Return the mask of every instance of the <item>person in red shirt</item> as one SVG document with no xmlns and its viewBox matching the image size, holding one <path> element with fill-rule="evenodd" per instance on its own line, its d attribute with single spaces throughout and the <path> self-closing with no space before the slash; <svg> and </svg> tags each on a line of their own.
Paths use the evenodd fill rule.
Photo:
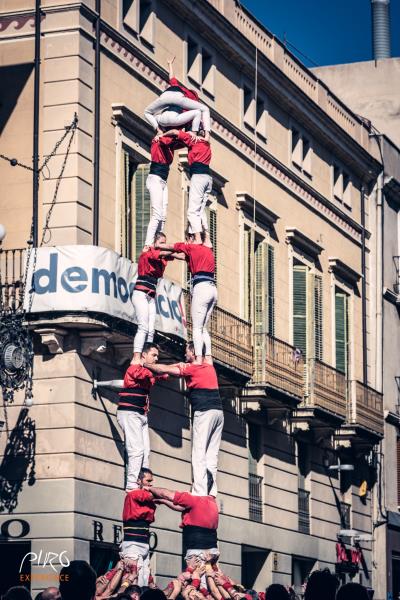
<svg viewBox="0 0 400 600">
<path fill-rule="evenodd" d="M 212 178 L 210 174 L 210 164 L 212 155 L 210 142 L 204 138 L 204 133 L 201 129 L 198 136 L 195 137 L 191 134 L 183 130 L 171 129 L 165 133 L 165 136 L 175 136 L 178 142 L 181 142 L 188 147 L 188 156 L 190 183 L 187 217 L 189 224 L 189 232 L 194 234 L 195 238 L 195 243 L 201 244 L 201 233 L 203 231 L 208 242 L 209 240 L 208 224 L 205 210 L 208 196 L 212 190 Z"/>
<path fill-rule="evenodd" d="M 186 363 L 180 363 L 171 365 L 157 364 L 144 364 L 148 369 L 158 376 L 167 375 L 184 378 L 188 389 L 193 413 L 192 438 L 192 466 L 193 478 L 192 493 L 198 496 L 217 495 L 217 487 L 216 480 L 218 464 L 218 457 L 224 422 L 223 407 L 219 392 L 217 375 L 213 364 L 205 361 L 201 364 L 196 363 L 193 343 L 189 342 L 186 348 Z"/>
<path fill-rule="evenodd" d="M 132 296 L 132 301 L 135 311 L 136 318 L 138 326 L 133 345 L 134 355 L 133 362 L 139 364 L 141 360 L 141 354 L 143 346 L 145 342 L 153 342 L 155 329 L 156 305 L 156 290 L 158 281 L 161 277 L 162 279 L 167 263 L 175 258 L 184 259 L 183 255 L 171 251 L 157 249 L 151 246 L 141 253 L 138 262 L 138 274 Z M 159 232 L 156 236 L 156 242 L 166 242 L 165 234 Z"/>
<path fill-rule="evenodd" d="M 215 497 L 210 495 L 199 496 L 188 492 L 173 491 L 163 488 L 152 487 L 148 489 L 154 497 L 168 502 L 168 505 L 175 510 L 182 512 L 182 521 L 180 525 L 182 529 L 182 541 L 183 553 L 187 562 L 196 557 L 204 561 L 216 561 L 219 555 L 217 537 L 217 532 L 219 520 L 219 510 Z"/>
<path fill-rule="evenodd" d="M 148 585 L 148 580 L 150 573 L 150 551 L 149 547 L 150 529 L 150 525 L 154 522 L 155 516 L 155 512 L 157 507 L 153 496 L 149 490 L 151 488 L 153 480 L 153 474 L 151 470 L 147 468 L 142 468 L 138 475 L 137 483 L 138 487 L 128 492 L 125 497 L 122 517 L 123 523 L 123 540 L 120 546 L 120 555 L 122 559 L 132 561 L 138 571 L 138 586 Z"/>
<path fill-rule="evenodd" d="M 142 468 L 149 468 L 150 446 L 147 415 L 149 408 L 149 398 L 151 389 L 158 379 L 166 379 L 169 375 L 156 376 L 148 369 L 143 366 L 144 362 L 149 365 L 156 363 L 159 355 L 159 348 L 154 343 L 146 343 L 143 348 L 140 363 L 136 364 L 133 359 L 124 376 L 124 386 L 119 393 L 119 400 L 117 412 L 117 421 L 124 433 L 126 453 L 128 457 L 126 491 L 138 488 L 137 482 L 139 473 Z"/>
<path fill-rule="evenodd" d="M 154 242 L 156 233 L 164 230 L 167 215 L 168 201 L 168 191 L 167 182 L 170 166 L 173 161 L 175 150 L 183 147 L 183 142 L 177 140 L 176 136 L 162 135 L 164 136 L 153 138 L 151 145 L 151 159 L 150 170 L 146 180 L 146 187 L 149 192 L 150 198 L 151 214 L 147 229 L 145 241 L 145 248 L 151 246 Z"/>
<path fill-rule="evenodd" d="M 155 247 L 160 249 L 173 251 L 183 254 L 188 265 L 192 277 L 191 282 L 192 295 L 191 302 L 191 311 L 193 334 L 193 340 L 196 358 L 195 362 L 202 364 L 204 354 L 208 362 L 212 361 L 211 340 L 207 327 L 209 321 L 213 310 L 217 302 L 217 289 L 215 283 L 215 260 L 211 242 L 204 241 L 204 243 L 196 245 L 193 234 L 187 233 L 186 238 L 186 242 L 180 242 L 170 245 L 160 242 L 155 243 Z"/>
<path fill-rule="evenodd" d="M 151 124 L 158 135 L 162 135 L 162 128 L 181 127 L 192 122 L 191 130 L 196 133 L 199 131 L 201 122 L 206 133 L 206 138 L 208 139 L 211 126 L 210 112 L 208 107 L 204 104 L 198 101 L 196 92 L 189 90 L 179 82 L 174 76 L 172 67 L 175 57 L 168 61 L 169 75 L 169 86 L 157 99 L 147 106 L 144 112 L 145 119 Z"/>
</svg>

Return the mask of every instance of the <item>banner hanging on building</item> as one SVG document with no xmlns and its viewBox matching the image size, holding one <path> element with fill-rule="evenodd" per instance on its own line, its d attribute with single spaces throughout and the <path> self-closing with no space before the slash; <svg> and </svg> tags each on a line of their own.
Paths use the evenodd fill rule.
<svg viewBox="0 0 400 600">
<path fill-rule="evenodd" d="M 131 298 L 137 274 L 137 264 L 108 249 L 90 245 L 72 245 L 33 249 L 29 262 L 26 290 L 24 300 L 24 309 L 30 313 L 51 312 L 94 312 L 103 313 L 133 323 L 137 322 Z M 173 334 L 186 339 L 187 335 L 183 291 L 181 287 L 166 279 L 160 279 L 157 287 L 156 306 L 157 310 L 156 329 L 165 333 Z"/>
</svg>

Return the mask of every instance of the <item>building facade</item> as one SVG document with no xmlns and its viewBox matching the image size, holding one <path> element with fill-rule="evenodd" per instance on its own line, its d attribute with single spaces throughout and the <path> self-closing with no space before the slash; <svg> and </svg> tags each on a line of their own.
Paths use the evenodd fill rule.
<svg viewBox="0 0 400 600">
<path fill-rule="evenodd" d="M 145 186 L 152 132 L 143 119 L 144 107 L 166 87 L 166 59 L 175 54 L 176 76 L 197 90 L 212 112 L 213 186 L 208 212 L 217 261 L 218 304 L 212 322 L 213 350 L 224 400 L 225 420 L 218 478 L 221 518 L 219 536 L 222 568 L 246 585 L 261 589 L 274 581 L 294 585 L 298 591 L 311 570 L 326 566 L 373 587 L 373 565 L 381 561 L 371 537 L 378 518 L 377 463 L 384 425 L 381 383 L 377 379 L 373 307 L 376 287 L 376 239 L 370 230 L 377 201 L 374 192 L 381 169 L 380 155 L 366 125 L 235 0 L 123 0 L 41 1 L 39 50 L 40 66 L 35 70 L 34 1 L 5 0 L 0 15 L 0 49 L 2 77 L 1 146 L 3 155 L 31 165 L 34 132 L 33 107 L 36 99 L 40 159 L 49 155 L 77 114 L 77 129 L 68 150 L 68 135 L 41 173 L 37 206 L 32 191 L 32 172 L 1 160 L 1 218 L 8 231 L 1 253 L 3 304 L 18 304 L 23 268 L 18 261 L 30 236 L 32 213 L 38 213 L 38 240 L 50 253 L 87 252 L 97 246 L 135 262 L 141 247 L 149 213 L 149 201 Z M 7 493 L 0 524 L 10 584 L 21 559 L 29 550 L 37 555 L 30 568 L 32 590 L 43 587 L 40 576 L 53 573 L 44 553 L 54 551 L 59 568 L 61 555 L 88 560 L 101 572 L 119 549 L 124 480 L 123 441 L 115 419 L 117 395 L 111 389 L 92 395 L 93 379 L 120 379 L 131 357 L 133 326 L 122 319 L 88 307 L 73 291 L 70 306 L 36 313 L 28 301 L 27 319 L 34 339 L 34 404 L 27 412 L 21 393 L 5 404 L 6 422 L 0 438 L 3 455 L 2 484 Z M 178 381 L 155 389 L 150 413 L 152 465 L 158 485 L 187 490 L 190 484 L 190 411 Z M 178 573 L 182 564 L 180 535 L 177 516 L 160 507 L 155 526 L 153 565 L 159 584 Z M 178 152 L 169 179 L 168 240 L 181 241 L 185 230 L 188 181 L 186 152 Z M 182 358 L 183 341 L 179 335 L 160 329 L 157 336 L 165 361 Z M 64 288 L 72 283 L 48 261 L 42 292 L 52 295 L 52 275 Z M 188 286 L 185 266 L 172 264 L 165 275 L 184 290 Z M 20 435 L 24 451 L 14 450 Z M 351 465 L 353 471 L 337 469 L 340 464 Z"/>
</svg>

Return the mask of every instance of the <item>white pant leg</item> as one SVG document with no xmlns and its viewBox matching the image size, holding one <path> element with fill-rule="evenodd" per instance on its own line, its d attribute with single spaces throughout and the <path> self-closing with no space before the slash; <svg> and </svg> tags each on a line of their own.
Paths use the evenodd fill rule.
<svg viewBox="0 0 400 600">
<path fill-rule="evenodd" d="M 142 467 L 149 468 L 150 450 L 150 442 L 149 433 L 148 420 L 147 415 L 142 415 L 142 422 L 143 426 L 142 430 L 143 440 L 143 460 Z"/>
<path fill-rule="evenodd" d="M 207 174 L 196 173 L 192 175 L 190 182 L 189 198 L 188 203 L 187 217 L 190 227 L 190 231 L 193 233 L 198 233 L 202 231 L 202 214 L 204 211 L 206 205 L 208 194 L 211 191 L 212 183 L 211 177 Z"/>
<path fill-rule="evenodd" d="M 162 217 L 159 230 L 160 231 L 164 232 L 167 217 L 168 207 L 168 188 L 167 183 L 164 187 L 163 191 L 162 202 Z"/>
<path fill-rule="evenodd" d="M 206 467 L 213 477 L 213 485 L 210 491 L 210 495 L 217 497 L 217 479 L 218 458 L 224 423 L 224 416 L 222 410 L 214 409 L 206 412 L 213 413 L 210 416 L 210 426 L 208 444 L 206 451 Z"/>
<path fill-rule="evenodd" d="M 156 307 L 156 302 L 155 298 L 147 295 L 148 303 L 148 331 L 146 341 L 149 342 L 153 342 L 155 330 Z"/>
<path fill-rule="evenodd" d="M 206 189 L 205 189 L 203 197 L 203 201 L 201 209 L 201 223 L 203 231 L 208 231 L 208 222 L 206 212 L 206 208 L 208 196 L 211 193 L 212 189 L 213 181 L 210 175 L 209 177 Z"/>
<path fill-rule="evenodd" d="M 159 114 L 163 110 L 169 105 L 173 104 L 177 104 L 179 99 L 184 97 L 183 92 L 175 91 L 165 91 L 155 100 L 147 106 L 144 112 L 144 116 L 147 121 L 152 125 L 155 130 L 158 128 L 158 121 L 155 115 Z"/>
<path fill-rule="evenodd" d="M 148 579 L 150 572 L 150 554 L 149 545 L 135 542 L 122 542 L 120 545 L 120 552 L 121 558 L 128 558 L 137 561 L 137 566 L 140 567 L 138 575 L 138 585 L 142 586 L 144 585 L 148 586 Z"/>
<path fill-rule="evenodd" d="M 207 442 L 208 420 L 208 411 L 195 411 L 194 413 L 192 431 L 192 469 L 193 475 L 192 494 L 199 496 L 207 496 L 207 473 L 206 456 Z"/>
<path fill-rule="evenodd" d="M 127 490 L 134 489 L 138 487 L 137 481 L 140 470 L 143 464 L 144 454 L 143 423 L 143 416 L 136 412 L 127 410 L 117 410 L 117 421 L 124 433 L 126 451 L 128 459 L 126 488 Z"/>
<path fill-rule="evenodd" d="M 201 356 L 203 352 L 204 336 L 204 328 L 208 319 L 209 319 L 216 302 L 216 286 L 210 282 L 201 282 L 193 286 L 193 289 L 191 306 L 192 326 L 192 332 L 194 348 L 196 356 Z M 206 330 L 206 338 L 208 354 L 211 354 L 211 343 L 208 332 Z"/>
<path fill-rule="evenodd" d="M 145 245 L 149 246 L 153 244 L 156 232 L 161 229 L 161 225 L 163 217 L 163 206 L 164 190 L 166 187 L 166 181 L 157 175 L 149 174 L 146 180 L 146 187 L 148 190 L 150 195 L 151 213 L 150 219 L 148 224 L 145 242 Z"/>
<path fill-rule="evenodd" d="M 181 127 L 191 122 L 192 121 L 191 130 L 196 131 L 200 129 L 201 118 L 201 114 L 200 110 L 188 110 L 181 113 L 178 113 L 174 111 L 166 111 L 156 117 L 158 123 L 161 127 L 166 128 Z"/>
<path fill-rule="evenodd" d="M 210 335 L 208 331 L 208 323 L 210 319 L 213 310 L 217 302 L 217 288 L 214 284 L 213 289 L 213 295 L 210 295 L 206 313 L 204 325 L 202 330 L 203 342 L 204 351 L 206 356 L 211 356 L 212 352 L 211 351 L 211 339 Z"/>
<path fill-rule="evenodd" d="M 141 352 L 144 344 L 150 333 L 150 306 L 147 294 L 138 290 L 134 290 L 132 296 L 132 301 L 138 325 L 136 334 L 134 339 L 133 348 L 133 352 Z M 154 321 L 153 323 L 153 336 L 154 334 Z"/>
<path fill-rule="evenodd" d="M 150 553 L 148 552 L 146 556 L 143 556 L 142 561 L 142 574 L 140 578 L 140 574 L 139 572 L 138 585 L 143 586 L 147 586 L 148 584 L 149 577 L 150 573 Z"/>
<path fill-rule="evenodd" d="M 211 129 L 210 109 L 204 104 L 186 97 L 181 98 L 178 105 L 187 110 L 195 109 L 200 110 L 201 114 L 201 120 L 205 131 L 210 131 Z M 193 124 L 193 131 L 199 131 L 194 126 Z"/>
</svg>

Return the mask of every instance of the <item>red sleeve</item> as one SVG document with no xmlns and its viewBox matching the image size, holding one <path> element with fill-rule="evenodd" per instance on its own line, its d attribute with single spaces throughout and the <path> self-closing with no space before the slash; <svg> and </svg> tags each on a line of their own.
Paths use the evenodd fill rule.
<svg viewBox="0 0 400 600">
<path fill-rule="evenodd" d="M 173 247 L 174 251 L 181 252 L 182 252 L 187 256 L 191 255 L 187 244 L 183 242 L 177 242 L 179 243 L 175 243 Z"/>
<path fill-rule="evenodd" d="M 178 140 L 182 141 L 185 145 L 189 146 L 193 146 L 192 138 L 191 138 L 190 134 L 185 131 L 181 130 L 180 130 L 178 134 Z"/>
<path fill-rule="evenodd" d="M 191 508 L 193 505 L 193 498 L 191 494 L 187 492 L 175 492 L 175 493 L 173 501 L 174 504 L 182 506 L 186 508 Z"/>
<path fill-rule="evenodd" d="M 143 367 L 139 365 L 131 365 L 128 369 L 125 375 L 124 382 L 124 387 L 130 387 L 139 381 L 142 381 L 148 378 L 149 374 L 150 374 L 148 370 Z"/>
<path fill-rule="evenodd" d="M 192 375 L 193 371 L 193 364 L 189 363 L 179 363 L 180 374 L 183 376 Z"/>
<path fill-rule="evenodd" d="M 165 145 L 172 145 L 176 140 L 176 138 L 169 136 L 163 136 L 158 139 L 159 143 Z"/>
<path fill-rule="evenodd" d="M 173 77 L 169 79 L 169 85 L 173 86 L 178 85 L 180 85 L 178 80 L 176 79 L 178 78 Z"/>
</svg>

